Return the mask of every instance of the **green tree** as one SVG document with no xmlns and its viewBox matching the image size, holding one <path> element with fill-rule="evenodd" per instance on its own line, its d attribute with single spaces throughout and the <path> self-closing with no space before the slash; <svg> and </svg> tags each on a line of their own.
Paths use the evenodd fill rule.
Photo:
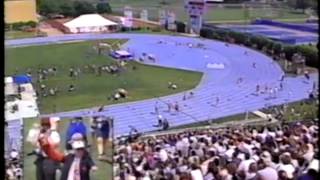
<svg viewBox="0 0 320 180">
<path fill-rule="evenodd" d="M 74 1 L 73 8 L 74 6 L 75 15 L 78 16 L 84 14 L 86 14 L 95 13 L 96 11 L 95 7 L 90 3 L 85 1 Z"/>
<path fill-rule="evenodd" d="M 62 15 L 71 17 L 75 15 L 74 9 L 70 1 L 63 1 L 65 2 L 61 3 L 60 7 L 60 11 Z"/>
<path fill-rule="evenodd" d="M 287 0 L 287 5 L 292 8 L 297 9 L 301 9 L 304 14 L 305 10 L 309 7 L 312 7 L 316 5 L 317 7 L 317 2 L 314 2 L 317 0 Z"/>
<path fill-rule="evenodd" d="M 106 13 L 112 13 L 112 10 L 109 4 L 110 3 L 105 2 L 101 2 L 97 4 L 96 7 L 97 13 L 101 14 Z"/>
<path fill-rule="evenodd" d="M 311 3 L 310 0 L 297 0 L 296 3 L 296 9 L 302 9 L 303 13 L 304 13 L 307 8 L 310 7 Z"/>
<path fill-rule="evenodd" d="M 185 33 L 185 31 L 186 25 L 182 22 L 178 21 L 175 22 L 176 24 L 177 29 L 176 27 L 177 31 L 178 32 Z"/>
<path fill-rule="evenodd" d="M 59 13 L 59 7 L 58 3 L 60 2 L 49 0 L 41 0 L 39 5 L 39 13 L 42 15 L 46 15 L 44 16 L 51 14 Z"/>
</svg>

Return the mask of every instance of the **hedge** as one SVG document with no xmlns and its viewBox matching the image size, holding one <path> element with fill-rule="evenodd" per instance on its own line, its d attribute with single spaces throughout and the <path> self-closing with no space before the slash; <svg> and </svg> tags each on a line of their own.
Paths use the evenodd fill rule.
<svg viewBox="0 0 320 180">
<path fill-rule="evenodd" d="M 186 32 L 186 29 L 185 31 L 186 27 L 185 23 L 178 21 L 175 22 L 177 28 L 177 32 L 184 33 Z"/>
<path fill-rule="evenodd" d="M 304 57 L 305 55 L 306 60 L 306 64 L 307 66 L 316 67 L 318 68 L 319 63 L 318 58 L 318 49 L 315 47 L 314 47 L 307 45 L 298 45 L 300 46 L 296 46 L 297 51 L 303 55 Z"/>
<path fill-rule="evenodd" d="M 6 30 L 10 30 L 11 27 L 12 29 L 13 30 L 18 30 L 16 31 L 24 30 L 26 28 L 35 28 L 37 25 L 37 23 L 33 21 L 29 21 L 27 22 L 18 22 L 9 24 L 7 23 L 5 24 L 5 28 Z"/>
<path fill-rule="evenodd" d="M 302 45 L 285 45 L 281 43 L 271 40 L 261 36 L 256 36 L 249 34 L 220 29 L 208 28 L 202 28 L 200 32 L 200 36 L 206 38 L 211 39 L 215 39 L 225 41 L 229 38 L 226 37 L 234 38 L 236 44 L 243 44 L 248 47 L 253 47 L 254 44 L 256 44 L 258 50 L 262 50 L 263 47 L 266 47 L 269 52 L 273 51 L 275 55 L 279 55 L 282 50 L 285 54 L 287 59 L 291 61 L 293 54 L 298 52 L 305 56 L 306 60 L 306 65 L 313 67 L 318 68 L 319 63 L 318 58 L 318 46 Z"/>
</svg>

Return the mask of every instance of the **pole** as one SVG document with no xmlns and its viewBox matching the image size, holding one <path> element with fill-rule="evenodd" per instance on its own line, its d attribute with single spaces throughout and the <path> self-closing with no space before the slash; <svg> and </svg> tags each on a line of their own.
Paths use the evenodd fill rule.
<svg viewBox="0 0 320 180">
<path fill-rule="evenodd" d="M 249 120 L 248 119 L 248 111 L 247 109 L 245 117 L 245 121 Z"/>
</svg>

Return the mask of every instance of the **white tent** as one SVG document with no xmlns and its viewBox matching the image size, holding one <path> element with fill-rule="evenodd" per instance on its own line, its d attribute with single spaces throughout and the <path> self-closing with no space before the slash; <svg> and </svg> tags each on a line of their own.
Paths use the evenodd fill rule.
<svg viewBox="0 0 320 180">
<path fill-rule="evenodd" d="M 86 15 L 82 15 L 66 23 L 64 23 L 64 27 L 65 26 L 69 29 L 71 33 L 81 33 L 100 32 L 106 32 L 114 30 L 117 26 L 118 24 L 107 19 L 97 14 L 84 14 Z"/>
</svg>

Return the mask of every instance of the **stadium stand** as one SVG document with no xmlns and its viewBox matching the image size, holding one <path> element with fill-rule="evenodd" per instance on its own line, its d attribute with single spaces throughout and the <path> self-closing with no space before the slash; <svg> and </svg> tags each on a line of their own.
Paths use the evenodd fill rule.
<svg viewBox="0 0 320 180">
<path fill-rule="evenodd" d="M 116 179 L 179 179 L 191 180 L 235 179 L 266 179 L 270 180 L 315 178 L 319 170 L 317 153 L 318 151 L 318 126 L 313 122 L 298 122 L 284 125 L 268 126 L 255 126 L 229 127 L 217 129 L 213 128 L 198 130 L 189 130 L 182 132 L 155 136 L 141 137 L 133 136 L 127 139 L 125 138 L 116 141 L 114 162 L 116 163 L 114 167 Z"/>
</svg>

